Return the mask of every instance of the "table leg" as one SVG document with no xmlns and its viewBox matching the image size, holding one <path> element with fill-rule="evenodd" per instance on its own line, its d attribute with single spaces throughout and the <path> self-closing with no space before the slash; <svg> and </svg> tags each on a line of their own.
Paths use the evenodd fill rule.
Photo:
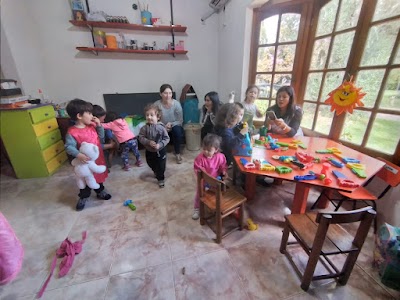
<svg viewBox="0 0 400 300">
<path fill-rule="evenodd" d="M 253 199 L 255 195 L 256 181 L 256 174 L 248 173 L 246 173 L 245 188 L 246 188 L 245 193 L 247 200 L 249 201 Z"/>
<path fill-rule="evenodd" d="M 309 192 L 310 186 L 306 184 L 299 182 L 297 183 L 296 184 L 295 193 L 292 208 L 292 213 L 296 214 L 297 213 L 305 213 L 306 210 L 307 200 Z"/>
</svg>

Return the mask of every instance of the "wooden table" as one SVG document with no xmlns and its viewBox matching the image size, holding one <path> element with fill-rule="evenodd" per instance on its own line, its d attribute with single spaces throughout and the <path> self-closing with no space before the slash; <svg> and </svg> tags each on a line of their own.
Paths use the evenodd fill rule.
<svg viewBox="0 0 400 300">
<path fill-rule="evenodd" d="M 257 169 L 245 169 L 240 162 L 241 156 L 234 156 L 235 168 L 246 174 L 245 193 L 248 200 L 253 200 L 255 193 L 256 181 L 256 177 L 260 175 L 278 179 L 296 182 L 296 185 L 292 208 L 292 213 L 305 213 L 310 186 L 319 186 L 336 190 L 352 192 L 355 188 L 340 187 L 337 182 L 336 177 L 332 174 L 332 170 L 337 170 L 344 174 L 348 179 L 353 181 L 361 186 L 384 166 L 383 162 L 333 141 L 325 138 L 313 137 L 296 137 L 307 146 L 307 149 L 298 148 L 297 150 L 291 149 L 284 151 L 280 151 L 268 150 L 262 146 L 253 146 L 252 157 L 242 157 L 248 160 L 259 159 L 265 159 L 273 165 L 288 166 L 294 170 L 288 174 L 280 174 L 275 171 L 261 171 Z M 301 170 L 293 164 L 288 164 L 272 159 L 272 155 L 287 156 L 294 156 L 296 152 L 304 152 L 322 160 L 326 157 L 330 157 L 341 160 L 331 154 L 319 154 L 314 151 L 326 149 L 336 147 L 342 151 L 341 155 L 344 157 L 358 159 L 360 163 L 366 165 L 367 178 L 358 178 L 348 167 L 339 168 L 332 165 L 328 173 L 328 177 L 332 179 L 332 183 L 327 185 L 321 180 L 294 181 L 294 176 L 299 175 L 305 175 L 312 171 L 319 174 L 322 168 L 322 163 L 316 163 L 311 167 L 305 170 Z M 278 138 L 278 142 L 284 142 L 289 143 L 293 141 L 293 138 L 274 137 Z M 321 199 L 318 208 L 325 208 L 328 204 L 326 199 Z"/>
</svg>

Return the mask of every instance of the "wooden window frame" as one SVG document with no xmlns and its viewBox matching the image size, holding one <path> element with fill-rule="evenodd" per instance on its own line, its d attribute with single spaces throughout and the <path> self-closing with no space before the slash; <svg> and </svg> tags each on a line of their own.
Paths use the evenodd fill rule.
<svg viewBox="0 0 400 300">
<path fill-rule="evenodd" d="M 316 115 L 322 102 L 321 96 L 327 72 L 341 71 L 345 72 L 345 79 L 349 79 L 351 74 L 356 82 L 358 71 L 373 69 L 384 69 L 384 74 L 374 107 L 370 108 L 356 107 L 357 110 L 370 112 L 371 114 L 361 145 L 356 145 L 339 139 L 345 120 L 346 114 L 334 115 L 331 128 L 328 135 L 304 128 L 305 135 L 326 137 L 374 157 L 382 157 L 397 164 L 400 164 L 400 140 L 393 155 L 366 148 L 367 139 L 371 132 L 374 119 L 378 113 L 388 113 L 400 116 L 400 111 L 379 108 L 389 74 L 392 69 L 399 68 L 400 64 L 393 64 L 397 50 L 400 46 L 400 31 L 395 41 L 394 48 L 386 65 L 372 66 L 360 66 L 363 51 L 366 45 L 369 30 L 372 26 L 398 19 L 397 16 L 375 21 L 372 20 L 378 0 L 364 0 L 360 12 L 360 16 L 356 26 L 338 31 L 334 31 L 337 25 L 339 14 L 335 16 L 334 28 L 332 33 L 315 37 L 317 28 L 320 9 L 331 0 L 306 0 L 283 2 L 279 0 L 272 0 L 254 11 L 253 17 L 249 75 L 249 84 L 254 84 L 257 73 L 257 59 L 261 21 L 267 17 L 282 13 L 282 10 L 298 5 L 302 6 L 302 19 L 304 13 L 304 22 L 300 22 L 299 34 L 298 39 L 306 41 L 296 47 L 296 51 L 292 74 L 292 85 L 297 96 L 297 103 L 302 106 L 306 103 L 316 104 Z M 349 55 L 348 61 L 345 68 L 327 68 L 332 51 L 334 36 L 355 30 L 355 37 Z M 310 70 L 314 41 L 329 36 L 331 39 L 324 68 L 319 70 Z M 304 100 L 307 78 L 308 74 L 322 72 L 321 88 L 316 102 Z M 263 98 L 271 105 L 272 100 L 272 89 L 269 98 Z M 278 41 L 266 45 L 270 46 L 281 45 Z M 316 116 L 313 121 L 312 128 L 315 128 Z M 341 0 L 337 11 L 340 11 Z M 275 52 L 274 60 L 278 54 Z"/>
</svg>

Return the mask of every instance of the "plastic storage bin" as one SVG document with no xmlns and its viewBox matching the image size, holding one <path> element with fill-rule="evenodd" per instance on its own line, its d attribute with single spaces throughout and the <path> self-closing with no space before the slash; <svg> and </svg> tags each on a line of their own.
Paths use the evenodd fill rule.
<svg viewBox="0 0 400 300">
<path fill-rule="evenodd" d="M 193 123 L 189 123 L 185 125 L 184 126 L 186 142 L 186 148 L 191 151 L 195 151 L 200 149 L 201 145 L 201 130 L 202 126 L 201 124 Z"/>
</svg>

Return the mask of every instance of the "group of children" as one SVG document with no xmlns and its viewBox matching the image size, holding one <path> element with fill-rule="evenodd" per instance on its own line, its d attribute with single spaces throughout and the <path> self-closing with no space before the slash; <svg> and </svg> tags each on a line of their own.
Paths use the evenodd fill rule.
<svg viewBox="0 0 400 300">
<path fill-rule="evenodd" d="M 115 114 L 108 113 L 101 107 L 79 99 L 73 99 L 67 106 L 67 112 L 76 125 L 68 129 L 65 146 L 67 153 L 84 163 L 90 159 L 79 151 L 79 147 L 82 142 L 92 143 L 105 150 L 114 146 L 111 136 L 119 143 L 122 151 L 121 157 L 123 162 L 123 169 L 128 171 L 131 167 L 128 158 L 130 150 L 135 154 L 137 167 L 143 166 L 138 147 L 138 140 L 145 148 L 146 162 L 152 170 L 160 188 L 165 187 L 166 151 L 166 146 L 171 140 L 165 125 L 161 122 L 162 112 L 159 106 L 155 104 L 149 104 L 144 109 L 146 123 L 141 129 L 137 140 L 130 130 L 126 121 Z M 203 169 L 212 176 L 225 175 L 233 160 L 232 150 L 240 144 L 248 132 L 248 128 L 240 125 L 245 111 L 260 118 L 261 114 L 254 103 L 258 96 L 259 90 L 257 86 L 250 86 L 246 91 L 246 97 L 243 102 L 228 103 L 221 105 L 217 92 L 206 93 L 201 120 L 203 126 L 201 134 L 202 142 L 202 151 L 196 158 L 194 162 L 195 171 Z M 108 200 L 112 197 L 104 190 L 104 182 L 108 175 L 107 170 L 103 173 L 94 175 L 100 185 L 99 189 L 95 189 L 98 199 Z M 87 186 L 79 191 L 79 199 L 76 207 L 78 211 L 83 209 L 92 190 Z M 192 219 L 199 219 L 199 200 L 196 194 Z M 100 165 L 105 165 L 104 153 L 100 150 L 100 156 L 95 162 Z M 105 139 L 106 135 L 112 142 L 106 143 Z"/>
<path fill-rule="evenodd" d="M 138 141 L 130 130 L 126 121 L 115 114 L 108 114 L 99 106 L 94 106 L 90 103 L 80 99 L 75 99 L 70 101 L 66 108 L 68 114 L 75 124 L 68 129 L 65 140 L 65 149 L 68 154 L 78 159 L 81 163 L 85 163 L 91 159 L 84 154 L 79 152 L 80 145 L 84 142 L 95 144 L 100 149 L 109 149 L 113 143 L 105 144 L 105 130 L 111 130 L 119 144 L 122 151 L 121 157 L 124 165 L 124 170 L 129 170 L 130 168 L 128 157 L 129 151 L 133 152 L 136 158 L 136 166 L 143 166 L 138 148 Z M 166 152 L 165 148 L 170 139 L 164 125 L 159 121 L 161 117 L 161 111 L 157 105 L 149 104 L 145 109 L 146 124 L 141 129 L 139 135 L 139 140 L 144 146 L 146 150 L 146 161 L 155 174 L 160 188 L 164 187 L 164 175 L 166 164 Z M 107 170 L 100 174 L 94 173 L 96 181 L 101 187 L 95 190 L 98 199 L 109 200 L 112 196 L 105 191 L 104 183 L 109 174 Z M 84 189 L 80 189 L 78 201 L 76 205 L 76 210 L 81 211 L 84 207 L 91 193 L 91 189 L 87 185 Z M 99 165 L 106 165 L 105 159 L 103 151 L 99 151 L 99 157 L 95 162 Z"/>
</svg>

